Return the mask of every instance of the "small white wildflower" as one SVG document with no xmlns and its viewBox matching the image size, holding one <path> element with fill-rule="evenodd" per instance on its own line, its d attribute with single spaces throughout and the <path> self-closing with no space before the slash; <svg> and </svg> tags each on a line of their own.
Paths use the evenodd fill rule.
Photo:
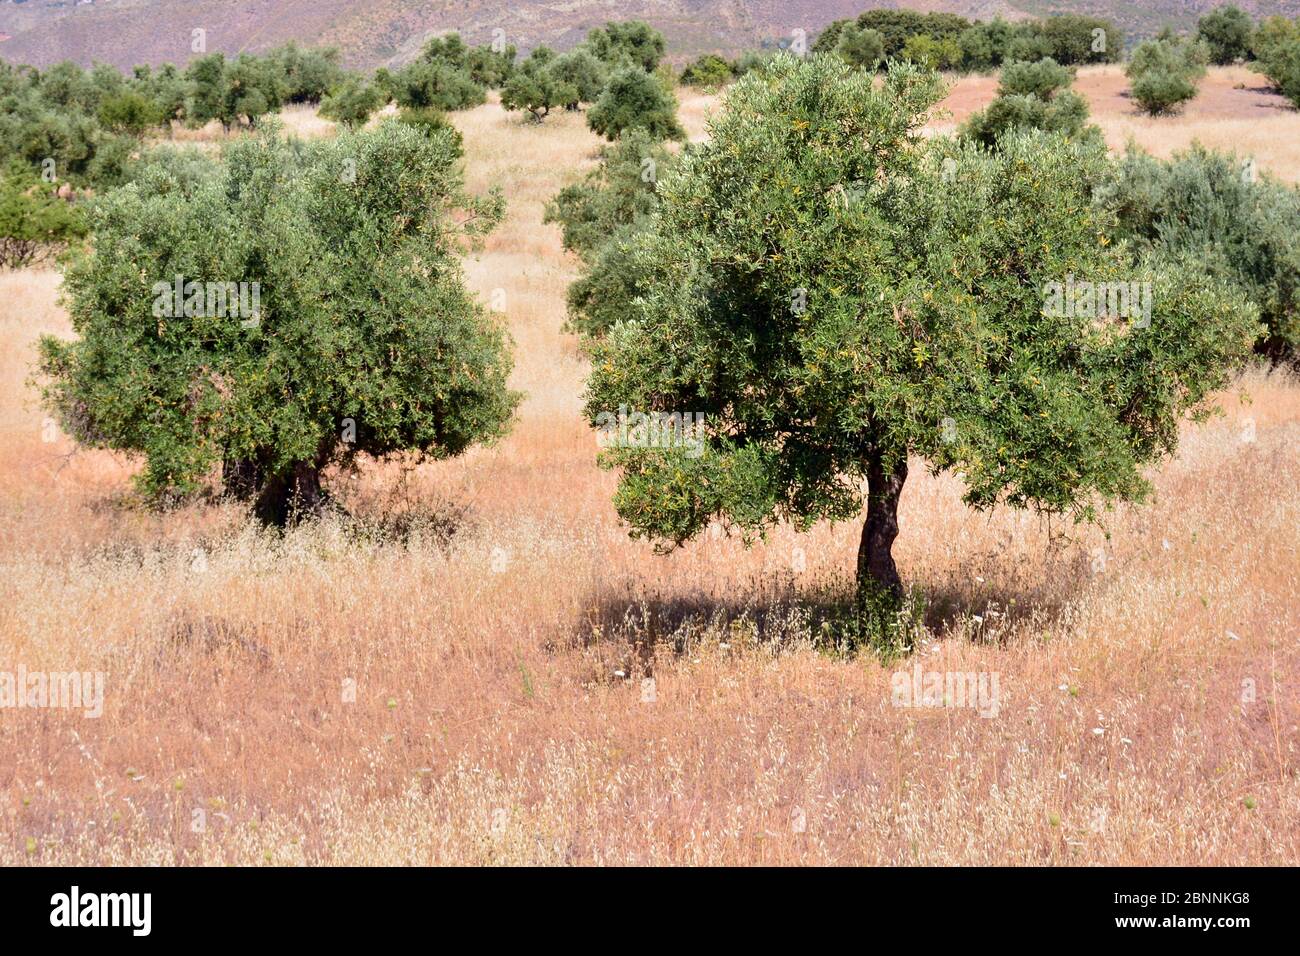
<svg viewBox="0 0 1300 956">
<path fill-rule="evenodd" d="M 1103 735 L 1105 732 L 1104 728 L 1100 727 L 1095 727 L 1092 731 L 1094 735 Z"/>
<path fill-rule="evenodd" d="M 1232 640 L 1240 640 L 1239 636 L 1233 632 L 1229 630 L 1225 632 L 1227 637 Z"/>
</svg>

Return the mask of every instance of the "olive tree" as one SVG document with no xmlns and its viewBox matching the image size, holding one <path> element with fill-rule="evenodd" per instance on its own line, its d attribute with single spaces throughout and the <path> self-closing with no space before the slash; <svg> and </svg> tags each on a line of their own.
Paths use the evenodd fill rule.
<svg viewBox="0 0 1300 956">
<path fill-rule="evenodd" d="M 638 272 L 627 251 L 631 237 L 645 228 L 657 206 L 657 184 L 677 160 L 675 156 L 643 129 L 634 128 L 603 149 L 600 163 L 583 180 L 565 187 L 547 206 L 544 222 L 561 224 L 564 247 L 583 259 L 583 273 L 569 288 L 567 296 L 569 316 L 567 328 L 584 335 L 600 336 L 618 320 L 627 318 L 631 300 L 637 295 Z"/>
<path fill-rule="evenodd" d="M 0 268 L 16 268 L 29 265 L 36 260 L 44 250 L 78 240 L 85 235 L 86 227 L 79 209 L 58 196 L 55 186 L 38 178 L 32 170 L 20 161 L 11 160 L 0 172 Z"/>
<path fill-rule="evenodd" d="M 639 430 L 606 441 L 601 464 L 622 469 L 614 505 L 633 531 L 671 549 L 720 519 L 750 537 L 785 519 L 802 531 L 821 519 L 847 520 L 867 506 L 857 563 L 857 612 L 866 635 L 889 634 L 904 592 L 892 549 L 911 458 L 963 477 L 969 506 L 1009 505 L 1090 520 L 1106 502 L 1141 499 L 1148 489 L 1142 467 L 1174 450 L 1183 413 L 1204 413 L 1207 397 L 1251 344 L 1256 322 L 1237 297 L 1199 272 L 1137 262 L 1089 197 L 1109 162 L 1101 145 L 1037 131 L 1010 139 L 997 152 L 951 139 L 926 140 L 921 130 L 944 89 L 935 74 L 896 62 L 881 84 L 832 56 L 783 57 L 732 87 L 705 143 L 687 153 L 659 185 L 659 212 L 634 241 L 634 255 L 644 273 L 630 316 L 594 344 L 585 407 L 589 422 L 608 430 L 614 410 L 641 413 Z M 1138 282 L 1148 291 L 1135 318 L 1052 303 L 1071 277 L 1094 285 Z M 685 420 L 700 433 L 682 435 Z"/>
<path fill-rule="evenodd" d="M 607 79 L 607 70 L 603 62 L 588 50 L 580 46 L 554 58 L 547 67 L 554 81 L 572 90 L 573 99 L 565 104 L 567 110 L 577 110 L 581 104 L 594 102 L 602 91 Z"/>
<path fill-rule="evenodd" d="M 859 27 L 856 23 L 851 22 L 844 25 L 840 32 L 834 51 L 852 66 L 863 69 L 874 70 L 885 57 L 885 43 L 883 35 L 878 31 Z"/>
<path fill-rule="evenodd" d="M 521 110 L 529 113 L 533 121 L 541 123 L 552 109 L 577 102 L 582 95 L 576 85 L 563 77 L 559 71 L 552 68 L 560 61 L 555 52 L 544 46 L 533 50 L 529 57 L 520 63 L 501 89 L 501 104 L 506 110 L 513 111 Z"/>
<path fill-rule="evenodd" d="M 462 191 L 457 150 L 450 135 L 428 135 L 394 121 L 368 132 L 342 132 L 336 140 L 296 143 L 268 134 L 229 146 L 218 172 L 182 183 L 160 166 L 98 200 L 92 210 L 93 252 L 66 272 L 65 289 L 76 340 L 43 339 L 39 348 L 44 400 L 68 433 L 83 445 L 142 455 L 138 486 L 152 499 L 166 501 L 199 490 L 220 471 L 228 492 L 252 499 L 259 518 L 275 525 L 325 507 L 321 473 L 330 464 L 348 465 L 360 454 L 447 457 L 504 434 L 518 399 L 505 385 L 511 362 L 506 333 L 466 291 L 460 269 L 462 246 L 500 219 L 500 197 L 474 198 Z"/>
<path fill-rule="evenodd" d="M 610 22 L 601 27 L 590 30 L 584 44 L 594 55 L 610 66 L 632 65 L 648 73 L 654 71 L 665 52 L 666 44 L 664 35 L 644 21 L 633 20 L 618 22 Z"/>
<path fill-rule="evenodd" d="M 1228 5 L 1214 9 L 1199 19 L 1197 26 L 1197 38 L 1204 42 L 1210 51 L 1210 61 L 1217 65 L 1228 65 L 1249 55 L 1254 29 L 1254 24 L 1249 14 L 1234 5 Z"/>
<path fill-rule="evenodd" d="M 1282 17 L 1270 17 L 1261 23 L 1252 41 L 1252 48 L 1257 62 L 1252 64 L 1252 69 L 1262 74 L 1276 91 L 1287 97 L 1295 105 L 1300 108 L 1300 19 L 1288 20 Z"/>
<path fill-rule="evenodd" d="M 640 128 L 645 130 L 656 139 L 685 139 L 685 132 L 676 119 L 676 100 L 656 77 L 636 67 L 628 67 L 614 73 L 597 101 L 587 112 L 588 126 L 595 132 L 612 141 L 617 139 L 626 130 Z"/>
<path fill-rule="evenodd" d="M 1144 111 L 1153 116 L 1170 114 L 1197 95 L 1197 82 L 1204 77 L 1210 52 L 1203 43 L 1172 37 L 1162 37 L 1139 44 L 1125 71 L 1130 80 L 1132 95 Z"/>
<path fill-rule="evenodd" d="M 1229 154 L 1212 152 L 1198 144 L 1163 161 L 1131 147 L 1115 168 L 1115 176 L 1099 192 L 1098 199 L 1115 212 L 1123 235 L 1161 255 L 1187 259 L 1241 289 L 1241 295 L 1256 307 L 1264 325 L 1255 351 L 1274 359 L 1295 361 L 1300 354 L 1300 244 L 1300 189 L 1257 170 L 1254 161 Z"/>
<path fill-rule="evenodd" d="M 963 135 L 990 147 L 1009 133 L 1033 129 L 1064 133 L 1073 136 L 1083 134 L 1101 136 L 1098 127 L 1087 127 L 1088 108 L 1085 98 L 1068 88 L 1073 80 L 1073 71 L 1048 57 L 1036 62 L 1012 62 L 1003 67 L 997 96 L 986 109 L 972 115 L 963 128 Z"/>
<path fill-rule="evenodd" d="M 373 114 L 385 105 L 386 99 L 385 93 L 375 84 L 370 83 L 355 75 L 351 75 L 322 99 L 319 111 L 321 116 L 334 120 L 349 128 L 363 127 Z"/>
</svg>

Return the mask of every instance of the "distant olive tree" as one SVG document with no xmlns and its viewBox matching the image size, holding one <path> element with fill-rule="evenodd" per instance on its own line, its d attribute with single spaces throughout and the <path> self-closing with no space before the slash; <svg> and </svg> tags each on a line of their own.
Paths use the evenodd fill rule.
<svg viewBox="0 0 1300 956">
<path fill-rule="evenodd" d="M 1210 62 L 1219 65 L 1228 65 L 1249 55 L 1255 25 L 1249 14 L 1234 5 L 1227 5 L 1210 11 L 1198 21 L 1196 37 L 1207 45 Z"/>
<path fill-rule="evenodd" d="M 705 54 L 690 63 L 682 70 L 679 79 L 683 85 L 698 87 L 719 87 L 730 81 L 734 75 L 732 67 L 724 58 L 716 54 Z"/>
<path fill-rule="evenodd" d="M 610 140 L 615 140 L 626 130 L 638 128 L 645 129 L 654 139 L 685 139 L 685 132 L 676 119 L 676 100 L 656 77 L 636 67 L 628 67 L 614 73 L 598 100 L 587 112 L 588 126 L 595 132 Z"/>
<path fill-rule="evenodd" d="M 1086 99 L 1068 88 L 1073 80 L 1072 70 L 1047 58 L 1034 63 L 1012 62 L 1003 67 L 997 96 L 986 109 L 971 116 L 962 130 L 964 136 L 987 146 L 995 145 L 1006 134 L 1036 129 L 1076 136 L 1088 131 L 1088 135 L 1100 136 L 1100 129 L 1087 126 L 1088 111 Z"/>
<path fill-rule="evenodd" d="M 1274 359 L 1295 361 L 1300 355 L 1300 214 L 1300 188 L 1280 181 L 1255 167 L 1255 161 L 1195 146 L 1162 161 L 1132 147 L 1116 166 L 1115 175 L 1097 195 L 1118 220 L 1121 235 L 1159 255 L 1195 263 L 1200 269 L 1233 284 L 1257 311 L 1263 323 L 1255 351 Z"/>
<path fill-rule="evenodd" d="M 1280 17 L 1273 17 L 1264 21 L 1257 30 L 1253 40 L 1252 47 L 1256 61 L 1252 68 L 1263 75 L 1275 90 L 1288 98 L 1295 106 L 1300 107 L 1300 19 L 1290 20 Z"/>
<path fill-rule="evenodd" d="M 1130 80 L 1132 95 L 1144 111 L 1154 116 L 1170 114 L 1197 95 L 1197 83 L 1205 74 L 1210 52 L 1203 43 L 1172 37 L 1166 37 L 1147 41 L 1137 47 L 1126 69 L 1126 74 Z"/>
<path fill-rule="evenodd" d="M 349 77 L 322 99 L 319 111 L 321 116 L 334 120 L 349 128 L 363 127 L 373 114 L 386 104 L 386 94 L 376 85 L 354 75 Z"/>
<path fill-rule="evenodd" d="M 885 37 L 878 31 L 860 27 L 855 23 L 851 22 L 843 25 L 833 51 L 852 66 L 862 69 L 874 70 L 885 58 Z"/>
<path fill-rule="evenodd" d="M 540 123 L 554 109 L 578 102 L 581 94 L 576 84 L 564 78 L 554 68 L 559 58 L 550 48 L 540 47 L 533 50 L 529 57 L 519 64 L 501 90 L 501 104 L 508 111 L 527 111 L 533 120 Z"/>
<path fill-rule="evenodd" d="M 80 239 L 86 234 L 85 220 L 78 208 L 58 196 L 55 185 L 42 181 L 21 161 L 11 161 L 0 173 L 0 267 L 17 268 L 29 265 L 46 251 Z"/>
</svg>

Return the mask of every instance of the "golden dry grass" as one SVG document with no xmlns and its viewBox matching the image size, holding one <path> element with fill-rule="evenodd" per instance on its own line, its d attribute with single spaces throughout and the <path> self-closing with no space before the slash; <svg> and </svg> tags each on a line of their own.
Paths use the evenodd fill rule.
<svg viewBox="0 0 1300 956">
<path fill-rule="evenodd" d="M 270 538 L 226 506 L 198 505 L 158 516 L 123 500 L 131 465 L 49 435 L 24 383 L 35 337 L 69 330 L 50 270 L 0 276 L 0 669 L 106 671 L 105 714 L 97 720 L 58 710 L 0 710 L 0 863 L 557 863 L 1294 864 L 1300 860 L 1300 706 L 1300 382 L 1254 370 L 1223 396 L 1224 417 L 1186 432 L 1180 456 L 1155 472 L 1155 502 L 1111 514 L 1107 529 L 1056 542 L 1036 520 L 1007 511 L 978 516 L 961 506 L 959 483 L 915 470 L 903 498 L 899 568 L 930 599 L 929 632 L 915 658 L 887 667 L 867 655 L 845 660 L 812 647 L 816 596 L 842 587 L 858 529 L 820 526 L 806 536 L 782 528 L 752 550 L 713 534 L 666 558 L 625 536 L 610 505 L 613 477 L 595 469 L 595 439 L 576 416 L 586 365 L 562 328 L 564 288 L 576 272 L 553 227 L 541 225 L 543 202 L 591 161 L 598 144 L 575 115 L 556 115 L 538 128 L 490 104 L 455 118 L 465 134 L 472 187 L 503 186 L 510 216 L 466 270 L 479 295 L 502 289 L 518 361 L 511 384 L 527 393 L 515 431 L 500 446 L 404 473 L 398 466 L 369 467 L 343 491 L 357 514 L 433 516 L 433 531 L 363 540 L 337 520 Z M 913 668 L 999 675 L 999 713 L 893 707 L 890 673 Z M 1147 129 L 1126 115 L 1101 115 L 1106 126 L 1176 141 L 1195 115 Z M 713 99 L 687 94 L 682 113 L 695 136 Z M 1294 169 L 1300 150 L 1293 135 L 1276 168 Z M 450 539 L 436 530 L 442 518 L 459 525 Z"/>
</svg>

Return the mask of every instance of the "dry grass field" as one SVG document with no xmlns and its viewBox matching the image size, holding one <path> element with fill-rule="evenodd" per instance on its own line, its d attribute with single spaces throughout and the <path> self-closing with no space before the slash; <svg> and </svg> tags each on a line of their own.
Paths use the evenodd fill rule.
<svg viewBox="0 0 1300 956">
<path fill-rule="evenodd" d="M 74 448 L 48 429 L 26 383 L 36 336 L 69 331 L 53 270 L 0 274 L 0 670 L 105 672 L 103 716 L 53 709 L 0 709 L 0 864 L 1300 864 L 1300 380 L 1253 369 L 1221 397 L 1222 417 L 1186 429 L 1180 455 L 1155 472 L 1156 500 L 1065 538 L 1025 514 L 968 512 L 956 478 L 931 478 L 917 462 L 903 498 L 897 557 L 905 580 L 925 594 L 927 634 L 913 658 L 885 664 L 870 655 L 838 656 L 816 646 L 818 602 L 844 593 L 860 528 L 781 529 L 751 550 L 718 533 L 665 557 L 625 537 L 610 502 L 615 477 L 595 468 L 595 436 L 578 418 L 585 365 L 574 339 L 562 333 L 565 289 L 576 269 L 542 216 L 545 201 L 592 162 L 598 143 L 575 114 L 531 126 L 491 104 L 454 118 L 465 134 L 471 187 L 502 186 L 510 216 L 465 269 L 483 301 L 501 288 L 517 353 L 512 385 L 527 394 L 512 434 L 498 446 L 418 469 L 385 464 L 338 482 L 354 518 L 267 536 L 226 505 L 202 504 L 160 515 L 135 507 L 128 493 L 131 462 Z M 1254 74 L 1216 69 L 1184 117 L 1155 121 L 1136 118 L 1116 70 L 1085 71 L 1079 82 L 1114 146 L 1130 137 L 1162 155 L 1194 139 L 1254 153 L 1263 167 L 1300 180 L 1300 116 L 1254 91 Z M 894 707 L 891 674 L 972 671 L 998 679 L 997 715 L 965 707 Z M 992 95 L 993 80 L 967 79 L 949 97 L 954 121 Z M 687 94 L 682 116 L 697 138 L 714 98 Z M 308 113 L 290 119 L 307 136 L 331 128 Z"/>
</svg>

